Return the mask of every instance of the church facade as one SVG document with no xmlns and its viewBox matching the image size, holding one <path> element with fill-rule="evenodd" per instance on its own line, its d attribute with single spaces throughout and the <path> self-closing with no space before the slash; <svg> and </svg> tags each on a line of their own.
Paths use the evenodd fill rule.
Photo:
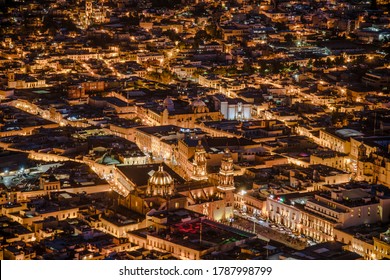
<svg viewBox="0 0 390 280">
<path fill-rule="evenodd" d="M 185 208 L 204 215 L 212 220 L 219 221 L 229 221 L 233 216 L 234 197 L 233 194 L 235 190 L 234 180 L 233 158 L 228 148 L 224 152 L 219 173 L 212 176 L 207 175 L 207 168 L 206 151 L 199 140 L 193 160 L 193 169 L 191 179 L 187 181 L 166 165 L 164 164 L 150 164 L 138 166 L 117 166 L 117 171 L 121 177 L 126 178 L 129 188 L 127 196 L 120 196 L 117 203 L 139 214 L 146 215 L 154 209 L 155 211 L 170 210 Z"/>
</svg>

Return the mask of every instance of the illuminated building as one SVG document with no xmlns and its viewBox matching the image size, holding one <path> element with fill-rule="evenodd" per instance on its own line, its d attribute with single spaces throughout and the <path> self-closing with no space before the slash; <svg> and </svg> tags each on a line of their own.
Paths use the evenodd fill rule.
<svg viewBox="0 0 390 280">
<path fill-rule="evenodd" d="M 192 179 L 199 181 L 202 180 L 207 180 L 207 174 L 206 167 L 207 165 L 206 152 L 204 148 L 201 143 L 200 139 L 196 148 L 195 151 L 193 163 L 193 170 Z"/>
<path fill-rule="evenodd" d="M 356 180 L 361 181 L 366 181 L 370 183 L 379 184 L 390 186 L 390 163 L 388 158 L 385 153 L 386 153 L 386 149 L 389 144 L 390 138 L 387 136 L 374 136 L 376 137 L 356 138 L 351 140 L 351 157 L 356 165 Z"/>
<path fill-rule="evenodd" d="M 87 24 L 94 23 L 103 23 L 106 19 L 106 7 L 104 7 L 104 4 L 105 0 L 98 1 L 102 3 L 99 4 L 92 0 L 86 0 L 85 3 L 85 15 L 87 20 Z"/>
<path fill-rule="evenodd" d="M 40 78 L 36 78 L 32 76 L 25 74 L 16 74 L 12 72 L 8 72 L 8 87 L 11 88 L 22 89 L 35 88 L 46 87 L 47 85 L 45 80 Z"/>
<path fill-rule="evenodd" d="M 380 259 L 388 259 L 390 256 L 390 232 L 388 228 L 383 226 L 379 224 L 373 224 L 371 225 L 365 225 L 353 227 L 346 229 L 334 229 L 334 233 L 337 240 L 345 244 L 346 249 L 350 251 L 358 254 L 365 259 L 369 259 L 373 260 Z"/>
<path fill-rule="evenodd" d="M 233 159 L 229 149 L 227 149 L 229 148 L 225 149 L 224 155 L 222 159 L 221 166 L 219 173 L 219 180 L 218 189 L 222 190 L 223 191 L 230 191 L 235 190 L 234 183 L 234 178 Z"/>
<path fill-rule="evenodd" d="M 165 197 L 174 193 L 174 183 L 172 178 L 168 173 L 163 170 L 163 166 L 161 165 L 160 165 L 158 171 L 155 172 L 150 178 L 148 182 L 148 185 L 146 193 L 151 196 L 161 195 L 161 196 Z"/>
<path fill-rule="evenodd" d="M 316 194 L 294 194 L 282 196 L 272 196 L 267 198 L 266 207 L 267 215 L 270 220 L 283 225 L 300 234 L 303 234 L 320 242 L 335 240 L 342 240 L 334 231 L 336 229 L 343 229 L 364 224 L 370 224 L 380 222 L 388 222 L 390 210 L 390 199 L 378 190 L 377 188 L 377 194 L 373 196 L 370 191 L 375 189 L 354 188 L 350 189 L 341 186 L 330 191 Z"/>
<path fill-rule="evenodd" d="M 219 180 L 217 189 L 222 192 L 225 202 L 225 217 L 233 217 L 234 197 L 233 191 L 236 189 L 234 185 L 234 177 L 233 158 L 231 154 L 229 149 L 227 148 L 224 153 L 221 163 L 221 167 L 219 173 Z"/>
<path fill-rule="evenodd" d="M 156 164 L 125 166 L 116 166 L 115 184 L 118 186 L 118 191 L 121 195 L 119 198 L 119 204 L 124 206 L 133 211 L 140 214 L 145 214 L 153 209 L 157 210 L 185 208 L 202 214 L 214 220 L 221 221 L 227 220 L 233 216 L 233 204 L 234 200 L 233 193 L 234 189 L 233 160 L 229 151 L 225 151 L 222 162 L 221 171 L 215 178 L 209 178 L 206 171 L 206 152 L 200 143 L 195 150 L 193 180 L 186 181 L 174 171 L 164 164 L 159 166 Z"/>
<path fill-rule="evenodd" d="M 194 128 L 199 120 L 209 120 L 218 121 L 222 119 L 222 114 L 218 111 L 211 111 L 203 101 L 198 98 L 191 103 L 183 102 L 179 102 L 168 97 L 164 100 L 163 105 L 150 108 L 145 108 L 140 105 L 137 109 L 138 116 L 142 119 L 144 123 L 151 126 L 170 125 L 174 125 L 186 128 Z"/>
<path fill-rule="evenodd" d="M 86 0 L 85 3 L 85 12 L 87 17 L 88 17 L 92 16 L 93 12 L 93 4 L 92 0 Z"/>
<path fill-rule="evenodd" d="M 227 98 L 223 95 L 221 94 L 219 95 L 215 95 L 214 94 L 213 99 L 216 105 L 219 109 L 221 113 L 224 117 L 224 119 L 231 120 L 247 120 L 251 119 L 252 104 L 246 102 L 242 99 L 238 98 L 233 99 L 231 98 Z"/>
<path fill-rule="evenodd" d="M 225 225 L 209 220 L 202 215 L 185 209 L 179 209 L 168 213 L 165 211 L 156 211 L 147 215 L 147 226 L 148 227 L 127 233 L 131 242 L 148 249 L 154 249 L 165 252 L 171 253 L 174 257 L 184 260 L 195 260 L 202 259 L 203 256 L 217 251 L 223 252 L 229 250 L 233 247 L 244 243 L 254 238 L 257 235 L 237 229 L 234 229 Z"/>
<path fill-rule="evenodd" d="M 185 208 L 187 205 L 187 198 L 183 195 L 177 193 L 175 189 L 174 180 L 178 182 L 185 182 L 175 172 L 165 165 L 151 164 L 144 165 L 120 166 L 116 166 L 117 174 L 117 184 L 122 188 L 126 188 L 125 195 L 118 198 L 120 204 L 137 213 L 144 215 L 153 209 L 159 210 Z"/>
<path fill-rule="evenodd" d="M 324 147 L 326 147 L 338 152 L 342 153 L 349 154 L 351 150 L 351 146 L 350 139 L 352 137 L 359 137 L 363 136 L 363 133 L 361 133 L 355 130 L 351 129 L 341 129 L 333 131 L 334 130 L 327 129 L 325 130 L 320 130 L 320 144 Z"/>
</svg>

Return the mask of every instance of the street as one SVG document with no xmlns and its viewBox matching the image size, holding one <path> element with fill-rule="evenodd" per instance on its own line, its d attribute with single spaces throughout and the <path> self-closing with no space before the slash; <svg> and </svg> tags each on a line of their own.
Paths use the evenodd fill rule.
<svg viewBox="0 0 390 280">
<path fill-rule="evenodd" d="M 253 232 L 255 226 L 255 232 L 260 235 L 267 238 L 284 244 L 289 247 L 299 250 L 306 248 L 306 241 L 299 240 L 299 239 L 291 234 L 284 232 L 279 231 L 279 230 L 276 226 L 275 229 L 271 228 L 267 222 L 258 221 L 258 220 L 254 222 L 250 220 L 236 215 L 233 222 L 232 221 L 232 226 L 245 229 Z"/>
</svg>

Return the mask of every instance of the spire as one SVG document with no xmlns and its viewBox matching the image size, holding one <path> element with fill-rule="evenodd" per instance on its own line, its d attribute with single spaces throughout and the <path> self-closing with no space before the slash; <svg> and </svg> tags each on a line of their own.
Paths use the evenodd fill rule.
<svg viewBox="0 0 390 280">
<path fill-rule="evenodd" d="M 207 163 L 206 152 L 202 144 L 201 140 L 198 140 L 198 144 L 195 149 L 195 153 L 193 163 L 193 170 L 192 179 L 199 181 L 202 180 L 206 180 L 208 179 L 207 172 L 206 167 L 207 169 Z"/>
<path fill-rule="evenodd" d="M 234 175 L 233 158 L 231 153 L 229 149 L 227 147 L 224 152 L 224 154 L 221 161 L 221 165 L 219 173 L 219 182 L 218 189 L 225 191 L 233 190 L 235 189 L 234 184 Z"/>
</svg>

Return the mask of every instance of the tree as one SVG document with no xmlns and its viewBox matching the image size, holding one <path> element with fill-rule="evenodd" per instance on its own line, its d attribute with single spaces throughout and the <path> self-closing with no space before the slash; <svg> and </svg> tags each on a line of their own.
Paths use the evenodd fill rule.
<svg viewBox="0 0 390 280">
<path fill-rule="evenodd" d="M 326 60 L 326 64 L 328 67 L 332 67 L 333 66 L 333 62 L 328 56 Z"/>
<path fill-rule="evenodd" d="M 338 107 L 335 112 L 334 110 L 331 114 L 331 121 L 333 125 L 337 125 L 341 126 L 345 124 L 346 123 L 348 119 L 348 115 L 345 113 L 340 113 Z"/>
<path fill-rule="evenodd" d="M 171 41 L 176 42 L 174 41 L 179 41 L 181 38 L 174 30 L 170 29 L 171 30 L 167 30 L 162 33 L 162 35 L 164 35 L 168 37 Z"/>
<path fill-rule="evenodd" d="M 171 82 L 174 77 L 174 76 L 168 69 L 164 68 L 161 72 L 162 73 L 156 72 L 152 72 L 147 75 L 149 79 L 160 82 L 166 84 L 170 82 Z"/>
<path fill-rule="evenodd" d="M 247 62 L 245 62 L 242 70 L 243 72 L 248 74 L 251 75 L 255 72 L 255 68 L 253 67 L 251 63 Z"/>
<path fill-rule="evenodd" d="M 314 67 L 319 68 L 323 66 L 323 61 L 320 59 L 315 59 L 313 65 Z"/>
<path fill-rule="evenodd" d="M 274 26 L 275 26 L 275 28 L 279 31 L 283 30 L 287 30 L 288 29 L 285 23 L 280 22 L 276 22 Z"/>
<path fill-rule="evenodd" d="M 290 44 L 296 39 L 295 36 L 289 33 L 285 35 L 284 38 L 286 42 Z"/>
<path fill-rule="evenodd" d="M 211 39 L 210 34 L 209 36 L 205 30 L 198 30 L 194 37 L 194 48 L 198 48 L 200 43 L 203 43 L 203 41 L 206 41 Z"/>
<path fill-rule="evenodd" d="M 228 69 L 224 67 L 217 67 L 213 69 L 212 68 L 212 73 L 218 75 L 226 75 L 228 71 L 227 71 Z"/>
<path fill-rule="evenodd" d="M 194 78 L 198 78 L 200 74 L 201 75 L 205 74 L 204 72 L 206 71 L 202 69 L 198 69 L 194 71 L 192 75 Z"/>
<path fill-rule="evenodd" d="M 64 28 L 68 31 L 78 31 L 78 29 L 74 22 L 69 19 L 59 18 L 54 18 L 53 15 L 48 15 L 44 17 L 43 21 L 43 25 L 41 29 L 42 34 L 43 33 L 47 31 L 52 35 L 56 35 L 58 30 Z"/>
<path fill-rule="evenodd" d="M 375 9 L 373 10 L 377 9 L 377 0 L 371 0 L 371 9 Z"/>
<path fill-rule="evenodd" d="M 171 1 L 163 0 L 151 0 L 152 6 L 154 8 L 172 8 L 177 5 L 181 4 L 181 0 L 169 0 Z"/>
<path fill-rule="evenodd" d="M 310 58 L 306 66 L 306 67 L 311 68 L 313 65 L 313 60 L 314 59 Z"/>
<path fill-rule="evenodd" d="M 206 9 L 206 5 L 203 3 L 201 3 L 199 4 L 194 7 L 193 14 L 194 17 L 202 17 L 206 15 L 207 13 Z"/>
<path fill-rule="evenodd" d="M 213 38 L 217 38 L 219 37 L 219 33 L 217 27 L 214 23 L 210 23 L 212 24 L 207 25 L 205 28 L 206 31 L 209 36 Z"/>
<path fill-rule="evenodd" d="M 366 55 L 361 55 L 357 57 L 355 62 L 358 64 L 364 63 L 366 61 L 367 57 Z"/>
<path fill-rule="evenodd" d="M 186 48 L 186 44 L 184 42 L 180 41 L 177 46 L 180 50 L 182 50 Z"/>
<path fill-rule="evenodd" d="M 140 21 L 140 19 L 136 14 L 135 16 L 131 15 L 130 16 L 122 17 L 121 20 L 125 25 L 132 26 L 138 26 Z"/>
<path fill-rule="evenodd" d="M 289 71 L 294 71 L 299 69 L 299 65 L 296 63 L 292 63 L 289 68 Z"/>
<path fill-rule="evenodd" d="M 334 61 L 335 65 L 342 65 L 345 63 L 345 59 L 344 56 L 340 56 L 336 57 Z"/>
<path fill-rule="evenodd" d="M 236 66 L 234 65 L 230 66 L 227 70 L 227 73 L 230 75 L 234 75 L 238 74 L 238 70 Z"/>
</svg>

